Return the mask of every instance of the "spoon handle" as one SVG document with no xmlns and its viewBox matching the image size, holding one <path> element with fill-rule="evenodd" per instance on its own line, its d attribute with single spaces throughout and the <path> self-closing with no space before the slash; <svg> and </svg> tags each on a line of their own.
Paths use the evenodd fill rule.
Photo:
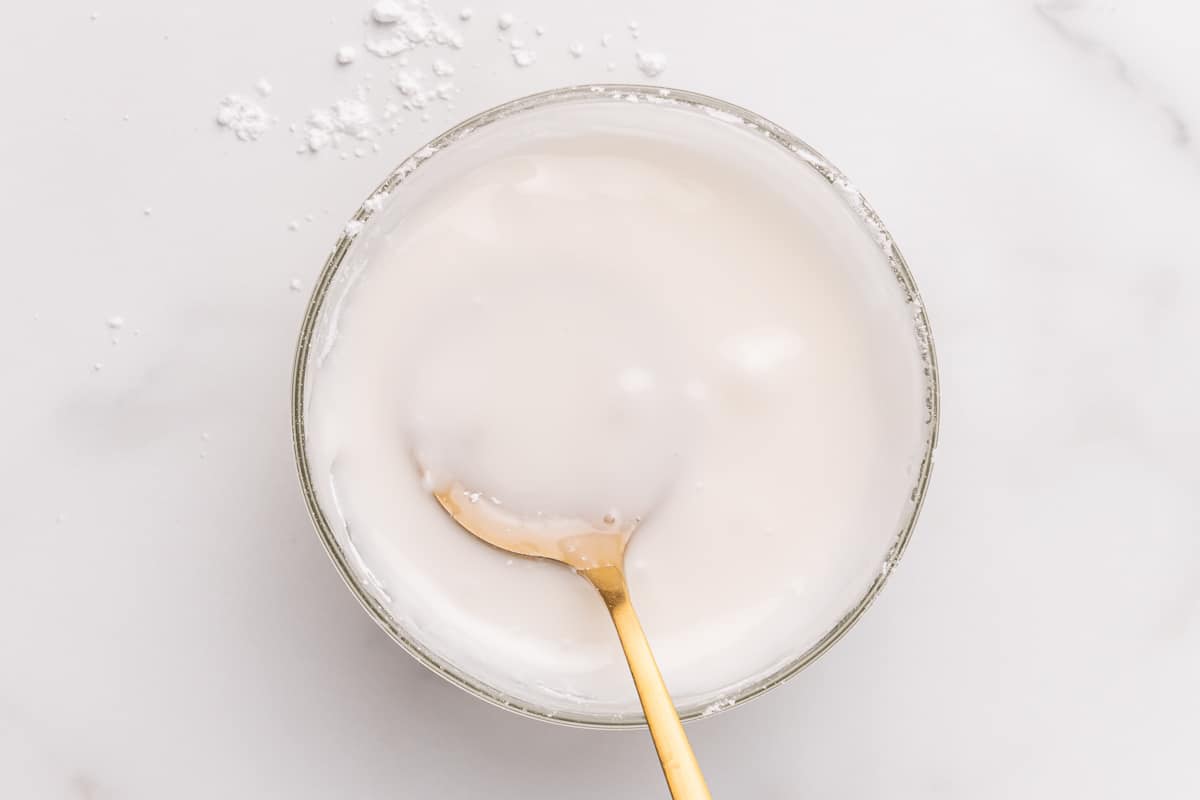
<svg viewBox="0 0 1200 800">
<path fill-rule="evenodd" d="M 580 571 L 600 592 L 608 608 L 622 645 L 672 797 L 676 800 L 711 800 L 711 795 L 653 655 L 646 637 L 632 605 L 622 570 L 617 566 L 606 566 Z"/>
</svg>

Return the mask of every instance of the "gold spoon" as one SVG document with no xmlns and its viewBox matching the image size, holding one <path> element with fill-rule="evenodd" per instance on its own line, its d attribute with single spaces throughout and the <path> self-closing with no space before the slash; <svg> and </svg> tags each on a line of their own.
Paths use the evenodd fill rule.
<svg viewBox="0 0 1200 800">
<path fill-rule="evenodd" d="M 434 491 L 435 498 L 458 524 L 483 541 L 511 553 L 554 560 L 568 565 L 594 585 L 606 604 L 618 633 L 671 795 L 676 800 L 712 800 L 707 785 L 630 600 L 623 570 L 624 550 L 638 520 L 621 523 L 610 515 L 604 519 L 606 527 L 600 530 L 587 523 L 568 519 L 523 519 L 455 482 L 447 489 Z"/>
</svg>

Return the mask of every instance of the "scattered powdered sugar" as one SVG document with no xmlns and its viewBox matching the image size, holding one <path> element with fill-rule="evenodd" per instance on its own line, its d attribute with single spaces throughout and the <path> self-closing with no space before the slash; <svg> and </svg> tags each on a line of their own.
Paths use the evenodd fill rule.
<svg viewBox="0 0 1200 800">
<path fill-rule="evenodd" d="M 332 140 L 332 127 L 327 116 L 314 114 L 306 124 L 305 145 L 309 151 L 316 152 L 325 148 Z"/>
<path fill-rule="evenodd" d="M 418 47 L 435 45 L 459 48 L 463 44 L 461 34 L 429 8 L 427 0 L 380 0 L 373 6 L 371 14 L 376 29 L 385 35 L 379 38 L 368 38 L 363 46 L 370 52 L 381 57 L 393 57 Z"/>
<path fill-rule="evenodd" d="M 343 99 L 336 102 L 331 109 L 339 132 L 345 133 L 356 138 L 368 138 L 370 134 L 369 128 L 372 116 L 369 106 L 362 99 Z"/>
<path fill-rule="evenodd" d="M 363 229 L 364 224 L 361 220 L 349 220 L 344 227 L 344 232 L 347 237 L 354 237 Z"/>
<path fill-rule="evenodd" d="M 415 73 L 407 72 L 401 72 L 396 75 L 395 84 L 398 91 L 403 95 L 407 97 L 417 96 L 420 92 L 420 81 Z"/>
<path fill-rule="evenodd" d="M 396 75 L 396 89 L 405 97 L 412 97 L 420 94 L 422 84 L 414 72 L 398 72 Z"/>
<path fill-rule="evenodd" d="M 242 95 L 230 94 L 219 103 L 216 119 L 218 124 L 231 130 L 240 141 L 257 141 L 274 123 L 274 118 L 269 115 L 263 107 Z"/>
<path fill-rule="evenodd" d="M 407 111 L 426 109 L 433 101 L 450 99 L 454 92 L 454 85 L 446 80 L 431 87 L 425 83 L 425 77 L 420 70 L 404 70 L 396 73 L 394 81 L 396 88 L 404 99 L 399 107 Z M 448 63 L 436 63 L 431 71 L 435 76 L 453 74 L 453 69 Z"/>
<path fill-rule="evenodd" d="M 364 48 L 369 52 L 379 57 L 391 57 L 399 54 L 411 48 L 405 39 L 397 38 L 394 39 L 378 40 L 369 40 L 364 43 Z"/>
<path fill-rule="evenodd" d="M 393 23 L 399 21 L 404 13 L 404 9 L 399 3 L 394 0 L 380 0 L 374 6 L 372 10 L 372 16 L 375 21 L 379 23 Z"/>
<path fill-rule="evenodd" d="M 302 283 L 299 278 L 295 278 L 290 282 L 289 287 L 291 291 L 296 292 L 300 291 L 302 288 Z"/>
<path fill-rule="evenodd" d="M 359 140 L 369 139 L 378 134 L 380 128 L 375 124 L 370 106 L 362 98 L 347 98 L 336 101 L 329 109 L 314 109 L 305 121 L 303 132 L 304 143 L 309 151 L 316 152 L 346 137 Z"/>
<path fill-rule="evenodd" d="M 450 100 L 460 92 L 451 79 L 464 67 L 444 57 L 421 55 L 421 49 L 455 51 L 465 45 L 461 32 L 430 6 L 431 0 L 369 0 L 362 50 L 386 61 L 391 70 L 382 79 L 396 91 L 370 94 L 372 74 L 363 74 L 352 95 L 312 109 L 304 120 L 290 123 L 297 153 L 310 154 L 333 148 L 341 159 L 360 158 L 381 150 L 380 137 L 398 132 L 407 115 L 430 122 L 438 100 L 447 111 L 455 109 Z M 229 128 L 240 141 L 256 141 L 279 121 L 251 96 L 232 93 L 220 101 L 216 117 L 220 127 Z M 515 68 L 525 69 L 539 62 L 538 52 L 516 33 L 526 25 L 507 9 L 495 19 Z M 665 70 L 667 59 L 663 53 L 639 50 L 634 53 L 634 66 L 645 76 L 653 78 Z M 359 60 L 359 46 L 342 44 L 334 49 L 335 63 L 352 72 Z M 568 40 L 563 58 L 582 59 L 586 48 L 580 40 Z M 262 77 L 252 85 L 260 100 L 273 95 L 273 85 Z M 601 47 L 612 49 L 615 57 L 623 46 L 606 33 L 599 37 Z M 451 14 L 464 23 L 474 17 L 471 7 L 464 7 Z M 543 24 L 527 26 L 534 36 L 552 40 Z M 627 22 L 635 38 L 641 33 L 637 21 Z M 604 69 L 616 72 L 618 61 L 606 61 Z M 471 65 L 477 70 L 481 65 L 477 60 Z"/>
<path fill-rule="evenodd" d="M 124 327 L 125 321 L 123 317 L 119 316 L 111 316 L 106 321 L 107 327 L 114 330 L 118 330 Z"/>
<path fill-rule="evenodd" d="M 638 50 L 635 54 L 636 65 L 641 72 L 648 77 L 655 77 L 662 73 L 666 67 L 667 59 L 663 53 Z"/>
</svg>

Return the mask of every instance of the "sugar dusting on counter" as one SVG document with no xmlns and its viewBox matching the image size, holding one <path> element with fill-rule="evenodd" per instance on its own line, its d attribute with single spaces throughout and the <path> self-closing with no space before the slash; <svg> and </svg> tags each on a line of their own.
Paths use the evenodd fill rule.
<svg viewBox="0 0 1200 800">
<path fill-rule="evenodd" d="M 220 101 L 216 118 L 218 124 L 229 129 L 240 141 L 256 141 L 273 125 L 275 120 L 264 108 L 253 101 L 241 95 L 231 94 Z"/>
<path fill-rule="evenodd" d="M 347 138 L 357 140 L 369 140 L 378 133 L 378 127 L 371 109 L 362 98 L 347 98 L 337 101 L 327 109 L 314 109 L 303 123 L 303 144 L 310 152 L 316 152 L 324 148 L 336 139 Z"/>
<path fill-rule="evenodd" d="M 639 70 L 648 77 L 655 77 L 662 73 L 666 67 L 667 60 L 665 55 L 659 52 L 648 52 L 639 50 L 635 54 L 636 63 Z"/>
<path fill-rule="evenodd" d="M 440 114 L 439 109 L 453 110 L 450 100 L 461 91 L 453 78 L 482 66 L 475 52 L 469 65 L 457 59 L 467 45 L 461 25 L 474 17 L 471 7 L 440 11 L 426 0 L 378 0 L 364 9 L 362 45 L 333 42 L 334 69 L 356 72 L 361 64 L 360 51 L 381 60 L 385 68 L 382 85 L 372 92 L 372 74 L 364 72 L 349 96 L 315 103 L 306 116 L 285 126 L 295 138 L 293 148 L 297 154 L 310 155 L 333 149 L 340 158 L 361 157 L 380 151 L 379 138 L 398 132 L 403 121 L 410 116 L 427 123 Z M 489 50 L 488 58 L 507 58 L 514 69 L 568 69 L 566 65 L 585 58 L 585 47 L 579 39 L 570 39 L 554 44 L 547 25 L 531 23 L 512 11 L 502 10 L 489 37 L 508 44 L 504 51 Z M 256 142 L 278 124 L 278 118 L 263 105 L 273 96 L 273 84 L 262 77 L 251 84 L 252 93 L 231 93 L 219 102 L 216 115 L 218 125 L 231 131 L 238 141 Z M 628 53 L 628 64 L 646 77 L 655 78 L 665 70 L 668 58 L 662 52 L 639 49 Z M 597 37 L 602 47 L 610 50 L 611 56 L 590 68 L 594 71 L 616 72 L 621 62 L 610 58 L 619 55 L 623 45 L 607 32 Z M 531 40 L 554 47 L 560 59 L 543 58 Z M 563 84 L 582 82 L 577 67 L 564 75 Z M 641 38 L 642 27 L 634 20 L 627 24 L 633 40 Z M 470 46 L 482 51 L 490 42 L 476 41 Z"/>
<path fill-rule="evenodd" d="M 364 47 L 377 56 L 392 57 L 420 46 L 438 45 L 459 48 L 463 45 L 462 35 L 442 18 L 431 10 L 425 0 L 380 0 L 373 6 L 371 14 L 376 30 L 369 32 Z"/>
</svg>

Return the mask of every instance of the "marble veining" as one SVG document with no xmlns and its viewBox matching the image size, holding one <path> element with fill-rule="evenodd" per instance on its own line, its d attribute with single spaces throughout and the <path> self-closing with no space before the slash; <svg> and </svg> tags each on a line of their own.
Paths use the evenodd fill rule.
<svg viewBox="0 0 1200 800">
<path fill-rule="evenodd" d="M 1109 4 L 1087 3 L 1076 0 L 1046 0 L 1034 4 L 1034 9 L 1040 19 L 1059 37 L 1070 46 L 1089 56 L 1105 63 L 1113 76 L 1131 90 L 1144 98 L 1149 107 L 1156 108 L 1167 121 L 1173 142 L 1180 148 L 1193 149 L 1193 138 L 1190 125 L 1180 110 L 1170 103 L 1157 96 L 1153 89 L 1143 84 L 1141 79 L 1117 47 L 1088 32 L 1085 27 L 1079 25 L 1078 15 L 1090 13 L 1103 13 Z M 1200 154 L 1193 152 L 1194 157 Z"/>
</svg>

